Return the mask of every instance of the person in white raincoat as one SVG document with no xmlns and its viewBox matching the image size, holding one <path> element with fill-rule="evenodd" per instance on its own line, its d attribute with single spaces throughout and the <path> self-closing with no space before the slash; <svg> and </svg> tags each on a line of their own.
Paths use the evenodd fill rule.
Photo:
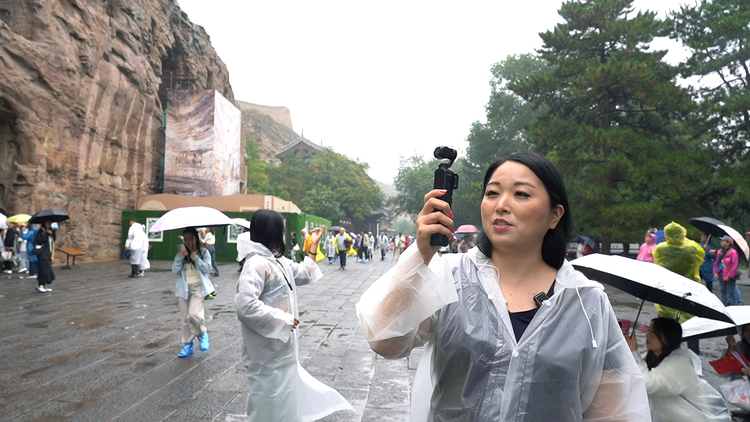
<svg viewBox="0 0 750 422">
<path fill-rule="evenodd" d="M 365 292 L 356 307 L 361 326 L 373 350 L 387 358 L 407 357 L 413 348 L 427 343 L 413 385 L 411 421 L 650 421 L 645 385 L 601 285 L 588 280 L 564 259 L 571 222 L 570 211 L 562 178 L 551 162 L 534 153 L 520 153 L 492 164 L 485 175 L 481 211 L 483 231 L 477 245 L 465 254 L 437 254 L 437 247 L 429 245 L 431 234 L 452 235 L 453 223 L 449 204 L 439 199 L 446 191 L 434 190 L 425 195 L 425 205 L 417 220 L 417 241 L 404 252 L 396 265 Z"/>
<path fill-rule="evenodd" d="M 143 276 L 146 268 L 142 268 L 144 257 L 148 250 L 148 237 L 145 232 L 143 225 L 137 222 L 136 217 L 131 217 L 129 223 L 130 225 L 127 238 L 125 245 L 125 249 L 130 251 L 130 255 L 131 273 L 128 278 Z"/>
<path fill-rule="evenodd" d="M 713 422 L 731 422 L 732 418 L 727 405 L 719 392 L 702 378 L 702 367 L 698 356 L 693 352 L 680 346 L 682 339 L 682 326 L 672 319 L 660 317 L 652 320 L 646 339 L 647 355 L 645 361 L 637 351 L 636 336 L 626 337 L 646 383 L 652 419 L 655 422 L 677 422 L 690 421 Z"/>
<path fill-rule="evenodd" d="M 269 210 L 257 210 L 251 220 L 250 236 L 245 263 L 237 285 L 235 304 L 238 318 L 242 325 L 243 347 L 243 360 L 249 382 L 249 390 L 247 408 L 247 421 L 252 422 L 282 421 L 288 422 L 317 420 L 338 410 L 353 410 L 349 403 L 334 390 L 313 378 L 298 362 L 298 341 L 295 329 L 299 323 L 296 292 L 297 286 L 315 282 L 323 276 L 316 263 L 314 252 L 305 257 L 302 263 L 296 263 L 283 256 L 285 250 L 283 217 L 279 213 Z M 312 229 L 312 251 L 316 251 L 325 227 Z"/>
</svg>

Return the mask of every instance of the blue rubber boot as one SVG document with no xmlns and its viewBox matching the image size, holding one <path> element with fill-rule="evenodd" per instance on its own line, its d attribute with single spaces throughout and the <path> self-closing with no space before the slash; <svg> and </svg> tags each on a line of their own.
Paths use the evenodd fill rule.
<svg viewBox="0 0 750 422">
<path fill-rule="evenodd" d="M 182 350 L 178 355 L 179 358 L 187 357 L 190 356 L 194 354 L 193 344 L 194 343 L 190 342 L 185 344 L 184 348 Z"/>
<path fill-rule="evenodd" d="M 197 337 L 199 341 L 200 347 L 201 352 L 205 353 L 209 348 L 209 337 L 206 331 L 205 333 L 204 333 Z"/>
</svg>

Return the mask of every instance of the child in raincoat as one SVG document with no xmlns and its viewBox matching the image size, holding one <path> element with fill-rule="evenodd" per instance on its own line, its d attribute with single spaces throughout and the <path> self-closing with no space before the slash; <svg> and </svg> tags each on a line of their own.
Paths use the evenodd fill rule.
<svg viewBox="0 0 750 422">
<path fill-rule="evenodd" d="M 316 420 L 336 411 L 353 408 L 336 391 L 314 379 L 298 362 L 298 342 L 296 328 L 300 322 L 297 306 L 297 286 L 308 284 L 322 278 L 322 273 L 315 262 L 315 252 L 310 252 L 300 264 L 283 257 L 285 250 L 283 217 L 279 213 L 269 210 L 258 210 L 252 217 L 250 229 L 250 240 L 247 246 L 248 253 L 238 283 L 234 302 L 238 318 L 242 326 L 243 348 L 243 359 L 250 388 L 247 405 L 247 422 L 283 421 L 288 422 Z M 326 231 L 323 227 L 311 230 L 311 251 L 317 251 L 321 235 Z"/>
<path fill-rule="evenodd" d="M 698 356 L 691 351 L 680 347 L 682 339 L 682 326 L 672 319 L 659 317 L 652 320 L 646 339 L 647 354 L 645 361 L 637 351 L 636 337 L 625 336 L 645 381 L 648 394 L 652 422 L 689 421 L 714 422 L 731 422 L 731 415 L 721 394 L 702 378 L 702 367 Z"/>
</svg>

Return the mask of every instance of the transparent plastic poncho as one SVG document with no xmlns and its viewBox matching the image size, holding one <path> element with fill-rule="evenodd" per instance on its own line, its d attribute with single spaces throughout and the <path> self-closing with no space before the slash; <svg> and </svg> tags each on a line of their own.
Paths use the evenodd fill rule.
<svg viewBox="0 0 750 422">
<path fill-rule="evenodd" d="M 683 348 L 679 348 L 671 352 L 657 367 L 648 370 L 646 363 L 638 354 L 634 353 L 636 360 L 644 378 L 648 394 L 653 422 L 686 421 L 719 422 L 731 422 L 731 416 L 727 406 L 720 393 L 701 377 L 702 369 L 698 356 L 689 350 Z"/>
<path fill-rule="evenodd" d="M 312 377 L 299 363 L 297 330 L 292 331 L 293 319 L 298 316 L 296 287 L 312 283 L 322 278 L 322 273 L 316 263 L 307 256 L 301 263 L 295 263 L 284 257 L 276 258 L 264 245 L 243 239 L 245 249 L 249 251 L 238 282 L 234 301 L 238 318 L 242 326 L 243 348 L 243 359 L 250 388 L 248 400 L 248 421 L 304 421 L 313 421 L 339 410 L 353 410 L 350 404 L 336 391 Z"/>
<path fill-rule="evenodd" d="M 427 267 L 414 245 L 402 255 L 397 265 L 375 282 L 363 295 L 356 307 L 361 326 L 373 349 L 389 357 L 407 356 L 414 347 L 428 344 L 418 368 L 413 390 L 411 420 L 415 422 L 434 421 L 649 421 L 648 401 L 643 381 L 601 285 L 590 281 L 565 262 L 557 275 L 554 294 L 547 305 L 541 306 L 518 343 L 516 342 L 495 266 L 475 248 L 464 254 L 436 255 Z"/>
</svg>

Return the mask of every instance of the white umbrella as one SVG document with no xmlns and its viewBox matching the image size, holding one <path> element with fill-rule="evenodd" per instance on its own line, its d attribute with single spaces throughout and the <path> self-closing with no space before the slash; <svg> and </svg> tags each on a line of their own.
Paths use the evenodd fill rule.
<svg viewBox="0 0 750 422">
<path fill-rule="evenodd" d="M 731 316 L 720 300 L 703 285 L 658 265 L 653 263 L 635 260 L 630 258 L 600 254 L 592 254 L 571 261 L 572 265 L 591 279 L 604 283 L 646 300 L 676 309 L 681 312 L 712 319 L 733 323 Z"/>
<path fill-rule="evenodd" d="M 220 211 L 213 208 L 200 206 L 184 207 L 174 209 L 164 214 L 150 227 L 149 232 L 159 232 L 169 230 L 181 229 L 189 227 L 225 226 L 234 224 L 230 218 Z"/>
<path fill-rule="evenodd" d="M 250 223 L 247 219 L 241 218 L 233 218 L 230 220 L 234 223 L 232 224 L 238 225 L 247 229 L 250 229 Z"/>
<path fill-rule="evenodd" d="M 1 214 L 0 215 L 0 229 L 4 229 L 8 228 L 7 223 L 7 218 L 5 215 Z"/>
<path fill-rule="evenodd" d="M 698 317 L 691 318 L 682 324 L 683 336 L 683 340 L 692 340 L 724 336 L 737 333 L 736 327 L 750 323 L 750 306 L 743 306 L 729 306 L 726 308 L 736 325 L 735 324 Z"/>
</svg>

